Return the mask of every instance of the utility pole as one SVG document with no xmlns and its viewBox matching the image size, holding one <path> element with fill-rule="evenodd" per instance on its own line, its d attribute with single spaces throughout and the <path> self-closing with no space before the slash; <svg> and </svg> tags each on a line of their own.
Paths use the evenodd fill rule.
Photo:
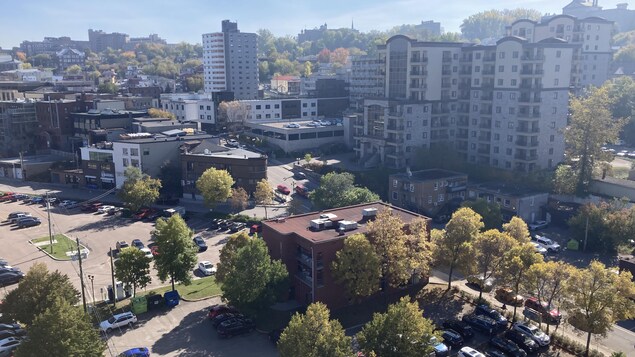
<svg viewBox="0 0 635 357">
<path fill-rule="evenodd" d="M 589 218 L 587 214 L 586 220 L 585 231 L 585 235 L 583 247 L 583 252 L 586 252 L 587 241 L 588 237 L 589 223 Z"/>
<path fill-rule="evenodd" d="M 51 254 L 53 254 L 53 240 L 51 223 L 50 210 L 49 192 L 47 191 L 46 190 L 45 196 L 47 212 L 48 221 L 49 239 Z"/>
<path fill-rule="evenodd" d="M 113 306 L 115 306 L 116 300 L 116 295 L 115 276 L 114 272 L 113 253 L 112 248 L 110 248 L 110 261 L 111 269 L 112 289 L 112 297 L 113 295 L 112 302 Z"/>
<path fill-rule="evenodd" d="M 95 300 L 94 283 L 94 279 L 95 277 L 96 276 L 88 274 L 87 276 L 91 283 L 92 298 L 93 302 L 93 308 L 95 305 Z"/>
<path fill-rule="evenodd" d="M 81 248 L 78 237 L 76 239 L 77 248 L 78 252 L 79 264 L 80 280 L 82 297 L 83 307 L 85 313 L 87 312 L 86 303 L 85 290 L 83 272 L 82 265 L 82 261 Z"/>
</svg>

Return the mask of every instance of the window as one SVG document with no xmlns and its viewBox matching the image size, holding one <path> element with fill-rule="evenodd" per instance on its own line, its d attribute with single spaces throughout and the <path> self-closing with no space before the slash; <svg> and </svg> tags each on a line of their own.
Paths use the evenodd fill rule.
<svg viewBox="0 0 635 357">
<path fill-rule="evenodd" d="M 398 185 L 398 180 L 394 179 L 396 180 L 393 180 L 393 187 L 397 187 Z"/>
<path fill-rule="evenodd" d="M 256 110 L 260 110 L 261 109 L 261 105 L 256 105 Z"/>
<path fill-rule="evenodd" d="M 559 79 L 555 78 L 557 79 L 554 79 L 554 86 L 560 85 L 559 84 Z"/>
<path fill-rule="evenodd" d="M 559 50 L 557 51 L 556 52 L 556 57 L 559 58 L 561 57 L 562 52 L 563 51 Z"/>
<path fill-rule="evenodd" d="M 203 110 L 204 108 L 203 104 L 202 106 L 201 104 L 199 107 L 200 110 Z"/>
<path fill-rule="evenodd" d="M 279 104 L 275 104 L 274 107 L 275 109 L 279 109 L 280 107 L 280 105 Z"/>
<path fill-rule="evenodd" d="M 499 152 L 499 148 L 498 146 L 494 146 L 493 148 L 493 152 L 496 154 L 500 153 Z"/>
<path fill-rule="evenodd" d="M 256 119 L 262 119 L 262 115 L 260 114 L 256 114 Z"/>
<path fill-rule="evenodd" d="M 414 191 L 415 187 L 414 184 L 411 183 L 409 186 L 409 188 L 410 192 L 414 192 L 415 190 Z"/>
<path fill-rule="evenodd" d="M 211 110 L 211 106 L 207 106 L 206 109 L 207 110 L 209 110 L 207 111 Z"/>
<path fill-rule="evenodd" d="M 130 155 L 133 156 L 139 156 L 139 149 L 135 148 L 131 148 L 130 151 Z"/>
<path fill-rule="evenodd" d="M 503 93 L 501 92 L 497 92 L 496 95 L 497 99 L 502 99 L 502 97 Z"/>
<path fill-rule="evenodd" d="M 398 192 L 393 192 L 392 194 L 392 198 L 393 200 L 397 200 L 398 198 Z"/>
<path fill-rule="evenodd" d="M 406 123 L 406 127 L 411 128 L 412 126 L 412 121 L 407 121 Z"/>
<path fill-rule="evenodd" d="M 514 127 L 514 122 L 509 122 L 508 125 L 508 129 L 513 129 Z"/>
<path fill-rule="evenodd" d="M 512 65 L 512 69 L 511 71 L 515 73 L 516 72 L 518 71 L 518 66 L 516 65 Z"/>
<path fill-rule="evenodd" d="M 556 123 L 554 120 L 552 123 L 551 121 L 550 128 L 555 128 L 556 127 Z"/>
<path fill-rule="evenodd" d="M 554 149 L 553 148 L 549 148 L 549 155 L 553 155 L 554 151 Z"/>
<path fill-rule="evenodd" d="M 302 103 L 302 107 L 305 108 L 308 106 L 307 103 Z"/>
<path fill-rule="evenodd" d="M 513 51 L 512 56 L 514 59 L 518 58 L 519 56 L 519 52 L 517 51 Z"/>
<path fill-rule="evenodd" d="M 496 133 L 495 132 L 494 136 L 493 136 L 495 141 L 499 141 L 500 139 L 500 134 Z"/>
<path fill-rule="evenodd" d="M 554 92 L 553 95 L 553 99 L 558 99 L 558 92 Z"/>
<path fill-rule="evenodd" d="M 477 73 L 481 72 L 480 71 L 480 66 L 475 66 L 474 72 Z"/>
<path fill-rule="evenodd" d="M 503 86 L 503 79 L 498 79 L 497 81 L 497 85 L 499 86 Z"/>
<path fill-rule="evenodd" d="M 513 140 L 513 135 L 507 135 L 507 142 L 512 142 Z M 511 150 L 510 148 L 509 150 Z"/>
<path fill-rule="evenodd" d="M 516 98 L 516 93 L 510 93 L 510 98 L 511 100 L 515 100 Z"/>
<path fill-rule="evenodd" d="M 505 57 L 505 52 L 499 52 L 499 57 L 500 59 L 504 59 Z"/>
<path fill-rule="evenodd" d="M 265 104 L 265 109 L 271 109 L 271 107 L 268 103 L 266 106 Z"/>
<path fill-rule="evenodd" d="M 515 109 L 514 107 L 510 107 L 509 110 L 509 114 L 514 115 L 515 113 Z"/>
<path fill-rule="evenodd" d="M 555 140 L 555 135 L 550 135 L 550 142 L 554 142 Z"/>
<path fill-rule="evenodd" d="M 557 114 L 557 107 L 552 107 L 552 114 Z"/>
<path fill-rule="evenodd" d="M 145 155 L 149 155 L 150 153 L 149 149 L 143 149 L 143 153 L 144 157 Z"/>
<path fill-rule="evenodd" d="M 559 72 L 560 70 L 560 65 L 555 65 L 555 72 Z"/>
<path fill-rule="evenodd" d="M 427 138 L 427 132 L 423 132 L 422 134 L 422 138 L 425 139 Z"/>
<path fill-rule="evenodd" d="M 503 65 L 499 65 L 498 70 L 498 72 L 504 72 L 504 67 Z"/>
<path fill-rule="evenodd" d="M 503 109 L 499 106 L 497 106 L 495 110 L 496 112 L 496 113 L 500 114 L 502 110 Z"/>
<path fill-rule="evenodd" d="M 510 205 L 510 201 L 509 199 L 505 199 L 504 202 L 504 206 L 506 206 L 506 207 Z"/>
<path fill-rule="evenodd" d="M 506 155 L 511 156 L 512 154 L 512 150 L 511 148 L 507 148 L 506 151 Z"/>
<path fill-rule="evenodd" d="M 517 80 L 515 79 L 511 79 L 511 84 L 512 86 L 516 86 L 517 84 Z"/>
<path fill-rule="evenodd" d="M 122 154 L 124 155 L 128 155 L 128 148 L 122 148 Z"/>
<path fill-rule="evenodd" d="M 129 160 L 127 158 L 123 158 L 123 165 L 124 167 L 128 167 L 129 165 Z"/>
<path fill-rule="evenodd" d="M 311 105 L 311 107 L 316 107 L 316 103 L 314 102 L 312 102 Z"/>
<path fill-rule="evenodd" d="M 406 111 L 408 114 L 412 114 L 412 107 L 408 107 L 407 106 Z"/>
<path fill-rule="evenodd" d="M 474 91 L 473 94 L 473 98 L 478 98 L 479 96 L 479 91 Z"/>
<path fill-rule="evenodd" d="M 428 204 L 432 204 L 432 196 L 428 196 Z"/>
<path fill-rule="evenodd" d="M 495 128 L 500 128 L 501 124 L 502 123 L 498 120 L 496 120 L 495 123 Z"/>
<path fill-rule="evenodd" d="M 438 190 L 438 182 L 434 182 L 434 190 Z"/>
<path fill-rule="evenodd" d="M 444 194 L 439 194 L 438 197 L 438 202 L 443 202 L 444 200 Z"/>
</svg>

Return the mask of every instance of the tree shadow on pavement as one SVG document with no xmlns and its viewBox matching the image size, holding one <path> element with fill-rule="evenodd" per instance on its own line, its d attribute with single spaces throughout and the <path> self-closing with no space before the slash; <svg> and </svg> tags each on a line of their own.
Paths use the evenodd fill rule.
<svg viewBox="0 0 635 357">
<path fill-rule="evenodd" d="M 68 232 L 80 232 L 90 230 L 98 231 L 113 230 L 131 225 L 136 222 L 129 219 L 112 216 L 103 216 L 103 218 L 96 221 L 92 222 L 73 228 Z"/>
<path fill-rule="evenodd" d="M 424 316 L 434 321 L 439 326 L 444 320 L 458 317 L 458 315 L 462 313 L 465 302 L 454 296 L 451 292 L 446 290 L 445 286 L 441 287 L 437 285 L 428 285 L 421 290 L 418 294 L 417 297 L 424 312 Z"/>
<path fill-rule="evenodd" d="M 153 354 L 163 355 L 170 354 L 175 354 L 179 356 L 212 356 L 216 357 L 245 356 L 278 356 L 273 344 L 269 342 L 266 336 L 257 332 L 253 332 L 226 340 L 218 338 L 217 334 L 211 323 L 207 318 L 207 307 L 190 313 L 183 317 L 178 326 L 163 334 L 153 345 L 151 349 Z"/>
</svg>

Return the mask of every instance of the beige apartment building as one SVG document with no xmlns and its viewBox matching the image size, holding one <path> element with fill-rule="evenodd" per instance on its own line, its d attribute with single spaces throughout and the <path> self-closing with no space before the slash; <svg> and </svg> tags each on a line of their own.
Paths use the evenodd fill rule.
<svg viewBox="0 0 635 357">
<path fill-rule="evenodd" d="M 414 212 L 426 214 L 431 217 L 436 216 L 449 204 L 459 202 L 464 200 L 466 196 L 467 184 L 468 178 L 467 174 L 441 169 L 431 169 L 412 172 L 408 170 L 404 173 L 390 175 L 389 180 L 389 203 L 393 205 L 407 209 Z"/>
</svg>

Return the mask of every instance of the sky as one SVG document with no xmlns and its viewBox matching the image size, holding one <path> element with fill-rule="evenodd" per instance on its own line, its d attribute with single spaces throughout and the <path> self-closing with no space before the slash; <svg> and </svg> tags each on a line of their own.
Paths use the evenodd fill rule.
<svg viewBox="0 0 635 357">
<path fill-rule="evenodd" d="M 0 48 L 9 49 L 20 44 L 23 40 L 40 41 L 45 37 L 69 36 L 75 40 L 88 40 L 88 29 L 127 33 L 132 37 L 140 37 L 155 33 L 170 43 L 187 42 L 200 44 L 202 33 L 219 32 L 222 19 L 237 21 L 239 30 L 243 32 L 254 32 L 262 28 L 268 29 L 277 36 L 290 35 L 295 36 L 303 29 L 311 29 L 326 23 L 329 28 L 350 27 L 353 20 L 355 28 L 361 31 L 384 30 L 403 24 L 414 24 L 429 20 L 440 22 L 445 31 L 458 32 L 463 19 L 473 14 L 490 9 L 532 8 L 545 13 L 561 13 L 561 9 L 571 0 L 446 0 L 441 2 L 437 0 L 252 0 L 119 0 L 96 1 L 75 0 L 26 0 L 3 2 L 0 14 Z M 600 6 L 611 9 L 624 0 L 600 0 Z"/>
</svg>

